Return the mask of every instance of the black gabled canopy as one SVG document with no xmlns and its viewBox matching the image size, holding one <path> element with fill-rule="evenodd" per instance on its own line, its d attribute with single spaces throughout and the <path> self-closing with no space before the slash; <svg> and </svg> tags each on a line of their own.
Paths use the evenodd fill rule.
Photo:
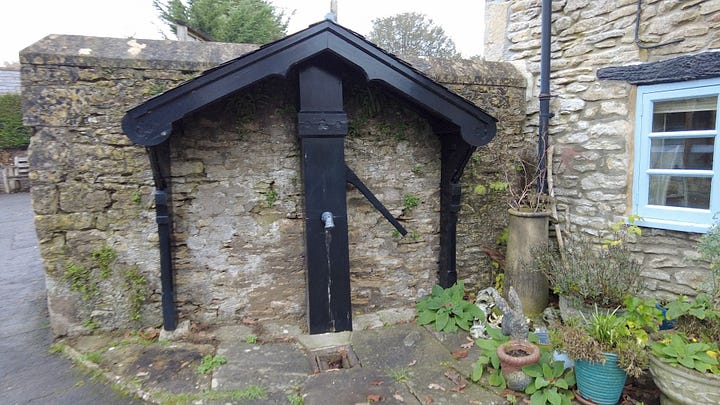
<svg viewBox="0 0 720 405">
<path fill-rule="evenodd" d="M 473 146 L 480 146 L 489 142 L 496 134 L 496 120 L 473 104 L 430 79 L 401 60 L 385 52 L 359 35 L 329 20 L 325 20 L 297 33 L 284 38 L 205 72 L 198 77 L 153 98 L 127 112 L 122 121 L 122 129 L 134 143 L 147 146 L 159 145 L 169 137 L 174 123 L 190 113 L 266 78 L 275 75 L 286 76 L 292 67 L 319 55 L 329 53 L 354 66 L 364 73 L 368 80 L 377 80 L 419 108 L 420 112 L 458 131 L 464 141 Z"/>
</svg>

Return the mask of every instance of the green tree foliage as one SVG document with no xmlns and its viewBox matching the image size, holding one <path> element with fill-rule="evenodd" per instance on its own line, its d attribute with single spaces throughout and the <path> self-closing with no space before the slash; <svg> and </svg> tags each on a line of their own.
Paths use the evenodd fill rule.
<svg viewBox="0 0 720 405">
<path fill-rule="evenodd" d="M 446 35 L 442 27 L 436 26 L 431 19 L 427 18 L 423 13 L 407 12 L 392 16 L 373 20 L 373 27 L 368 39 L 384 49 L 392 53 L 403 56 L 425 56 L 449 58 L 454 58 L 459 56 L 455 48 L 454 41 Z"/>
<path fill-rule="evenodd" d="M 153 5 L 159 11 L 161 19 L 175 32 L 175 22 L 183 22 L 190 27 L 207 35 L 216 41 L 225 42 L 263 44 L 282 38 L 286 35 L 288 21 L 283 12 L 278 12 L 267 0 L 188 0 L 184 2 L 180 0 L 154 0 Z"/>
<path fill-rule="evenodd" d="M 2 94 L 0 97 L 0 149 L 13 148 L 23 148 L 28 146 L 30 139 L 29 128 L 23 126 L 22 117 L 21 96 L 18 94 Z"/>
</svg>

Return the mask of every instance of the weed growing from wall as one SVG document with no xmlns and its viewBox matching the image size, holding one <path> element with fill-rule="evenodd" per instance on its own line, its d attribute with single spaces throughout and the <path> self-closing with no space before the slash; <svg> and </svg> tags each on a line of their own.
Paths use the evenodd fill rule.
<svg viewBox="0 0 720 405">
<path fill-rule="evenodd" d="M 112 270 L 110 266 L 115 260 L 117 256 L 115 252 L 111 247 L 105 245 L 100 248 L 93 251 L 91 256 L 99 267 L 100 271 L 100 277 L 104 279 L 109 278 L 112 273 Z"/>
<path fill-rule="evenodd" d="M 137 266 L 132 266 L 125 272 L 125 281 L 128 289 L 129 295 L 130 310 L 129 317 L 130 321 L 139 321 L 142 317 L 141 313 L 142 307 L 145 301 L 147 280 L 139 270 Z"/>
<path fill-rule="evenodd" d="M 403 197 L 404 207 L 406 211 L 409 211 L 416 207 L 420 205 L 421 202 L 419 198 L 411 194 L 404 194 Z"/>
<path fill-rule="evenodd" d="M 97 282 L 92 279 L 92 273 L 90 269 L 75 263 L 69 263 L 66 267 L 62 278 L 69 283 L 71 291 L 74 291 L 79 293 L 83 301 L 87 301 L 97 296 L 99 293 Z"/>
</svg>

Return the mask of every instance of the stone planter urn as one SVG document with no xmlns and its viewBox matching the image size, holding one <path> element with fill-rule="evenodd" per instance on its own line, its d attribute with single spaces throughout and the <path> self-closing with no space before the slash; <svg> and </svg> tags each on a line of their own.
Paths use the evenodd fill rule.
<svg viewBox="0 0 720 405">
<path fill-rule="evenodd" d="M 540 350 L 538 346 L 528 341 L 515 340 L 511 340 L 499 346 L 496 352 L 500 361 L 500 369 L 506 381 L 508 388 L 517 391 L 523 391 L 531 381 L 531 377 L 525 374 L 522 370 L 523 366 L 534 364 L 538 362 L 540 357 Z"/>
<path fill-rule="evenodd" d="M 514 287 L 520 298 L 525 315 L 531 318 L 538 316 L 547 307 L 549 300 L 549 286 L 548 281 L 544 273 L 534 269 L 533 262 L 533 248 L 547 245 L 548 241 L 549 213 L 542 211 L 538 212 L 509 209 L 509 218 L 505 276 L 505 285 Z"/>
<path fill-rule="evenodd" d="M 566 296 L 562 294 L 558 296 L 558 305 L 561 319 L 566 322 L 571 318 L 577 318 L 591 320 L 594 315 L 596 310 L 594 306 L 583 303 L 579 298 Z M 601 314 L 609 314 L 616 310 L 616 308 L 610 308 L 597 306 L 597 311 Z M 621 315 L 624 311 L 617 310 L 616 314 Z"/>
<path fill-rule="evenodd" d="M 670 405 L 720 404 L 720 376 L 707 373 L 702 373 L 683 367 L 675 367 L 669 364 L 663 362 L 653 355 L 649 355 L 649 370 L 655 383 L 661 392 L 661 405 Z"/>
</svg>

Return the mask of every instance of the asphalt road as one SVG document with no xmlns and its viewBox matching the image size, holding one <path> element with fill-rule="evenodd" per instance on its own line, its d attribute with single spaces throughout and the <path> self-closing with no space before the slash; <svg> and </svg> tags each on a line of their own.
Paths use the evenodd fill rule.
<svg viewBox="0 0 720 405">
<path fill-rule="evenodd" d="M 35 233 L 30 195 L 26 193 L 13 194 L 0 194 L 0 404 L 138 404 L 143 403 L 122 395 L 100 381 L 95 381 L 88 374 L 77 368 L 68 360 L 56 354 L 49 354 L 52 337 L 50 332 L 43 269 L 39 255 L 37 238 Z"/>
</svg>

